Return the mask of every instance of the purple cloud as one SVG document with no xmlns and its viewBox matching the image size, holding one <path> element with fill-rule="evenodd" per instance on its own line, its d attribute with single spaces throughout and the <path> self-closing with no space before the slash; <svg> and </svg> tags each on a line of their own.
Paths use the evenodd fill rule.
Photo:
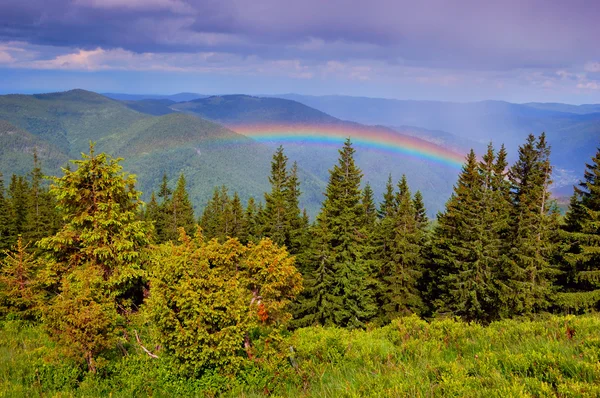
<svg viewBox="0 0 600 398">
<path fill-rule="evenodd" d="M 582 64 L 600 59 L 600 48 L 596 41 L 600 34 L 600 9 L 595 1 L 578 0 L 563 2 L 536 0 L 524 1 L 510 0 L 499 2 L 429 0 L 420 2 L 385 0 L 359 1 L 337 0 L 307 0 L 301 1 L 257 0 L 250 3 L 245 0 L 197 1 L 187 0 L 66 0 L 46 1 L 4 0 L 0 6 L 0 36 L 5 40 L 16 40 L 39 44 L 90 49 L 101 47 L 106 49 L 119 48 L 135 52 L 179 52 L 218 51 L 272 58 L 298 58 L 319 61 L 330 59 L 376 59 L 413 66 L 484 69 L 501 69 L 543 67 L 566 67 L 575 63 Z"/>
</svg>

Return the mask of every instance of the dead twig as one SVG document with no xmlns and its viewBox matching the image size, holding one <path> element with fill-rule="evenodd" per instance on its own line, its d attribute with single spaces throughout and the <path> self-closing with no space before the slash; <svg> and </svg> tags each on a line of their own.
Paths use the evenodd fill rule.
<svg viewBox="0 0 600 398">
<path fill-rule="evenodd" d="M 145 352 L 151 357 L 154 358 L 159 358 L 159 357 L 151 352 L 143 346 L 139 338 L 138 334 L 136 330 L 134 330 L 134 335 L 135 333 L 136 340 L 139 345 L 143 350 Z"/>
</svg>

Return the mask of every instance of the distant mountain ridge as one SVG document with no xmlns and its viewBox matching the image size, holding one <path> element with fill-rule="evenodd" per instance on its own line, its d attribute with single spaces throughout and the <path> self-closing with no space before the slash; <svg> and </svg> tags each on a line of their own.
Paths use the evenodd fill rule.
<svg viewBox="0 0 600 398">
<path fill-rule="evenodd" d="M 138 175 L 139 186 L 147 198 L 152 189 L 157 189 L 162 173 L 166 171 L 172 180 L 183 172 L 188 178 L 192 200 L 197 208 L 201 208 L 212 194 L 213 186 L 225 184 L 232 190 L 238 191 L 243 199 L 253 196 L 261 201 L 263 192 L 269 190 L 268 179 L 271 156 L 278 142 L 263 144 L 229 130 L 226 126 L 277 123 L 284 125 L 299 123 L 310 125 L 335 125 L 354 129 L 360 128 L 393 130 L 384 127 L 362 126 L 352 122 L 346 122 L 292 100 L 255 97 L 240 95 L 197 98 L 192 101 L 176 102 L 166 98 L 134 100 L 117 100 L 83 90 L 72 90 L 68 92 L 29 96 L 0 96 L 0 116 L 19 128 L 48 143 L 60 151 L 60 159 L 77 158 L 86 151 L 90 141 L 97 141 L 97 150 L 125 157 L 124 168 Z M 413 189 L 423 189 L 431 214 L 440 209 L 450 192 L 457 171 L 426 162 L 367 148 L 358 148 L 357 159 L 365 174 L 365 181 L 370 181 L 377 193 L 381 193 L 389 172 L 398 180 L 403 173 L 409 174 Z M 298 160 L 302 184 L 302 203 L 314 216 L 322 199 L 328 169 L 336 162 L 338 144 L 317 148 L 296 143 L 284 143 L 286 152 L 292 160 Z M 2 171 L 8 175 L 16 169 L 8 164 Z M 32 165 L 26 161 L 27 170 Z"/>
<path fill-rule="evenodd" d="M 197 210 L 201 209 L 211 196 L 214 186 L 227 185 L 231 191 L 237 191 L 244 201 L 252 196 L 261 201 L 263 193 L 269 189 L 268 177 L 272 152 L 271 148 L 212 122 L 187 114 L 177 113 L 155 116 L 136 111 L 123 102 L 111 99 L 95 93 L 82 90 L 72 90 L 67 92 L 38 95 L 14 95 L 0 96 L 0 171 L 7 177 L 13 173 L 24 174 L 31 170 L 33 148 L 39 148 L 44 172 L 58 175 L 61 166 L 65 166 L 68 159 L 80 158 L 80 152 L 87 152 L 90 141 L 97 141 L 96 151 L 105 151 L 116 157 L 125 156 L 124 169 L 138 176 L 138 188 L 144 192 L 144 199 L 148 199 L 151 191 L 158 188 L 163 172 L 167 173 L 173 185 L 181 172 L 186 175 L 190 196 Z M 313 212 L 319 205 L 324 182 L 302 169 L 301 174 L 307 193 L 302 199 L 302 204 Z"/>
<path fill-rule="evenodd" d="M 342 120 L 293 100 L 270 97 L 259 97 L 244 95 L 222 95 L 173 104 L 171 108 L 178 111 L 193 114 L 225 125 L 233 130 L 246 134 L 246 130 L 257 133 L 271 131 L 275 133 L 262 141 L 274 148 L 282 144 L 291 160 L 297 161 L 299 165 L 324 181 L 329 178 L 328 171 L 337 157 L 337 148 L 341 146 L 341 140 L 335 145 L 315 138 L 314 132 L 323 136 L 348 131 L 346 137 L 355 138 L 357 150 L 356 157 L 358 165 L 362 168 L 365 182 L 369 182 L 378 198 L 382 195 L 389 173 L 398 181 L 402 174 L 406 174 L 413 190 L 422 190 L 427 205 L 432 213 L 441 209 L 452 191 L 452 187 L 458 172 L 457 168 L 452 169 L 440 164 L 433 163 L 424 156 L 420 158 L 405 154 L 382 152 L 388 142 L 379 142 L 380 146 L 368 144 L 370 135 L 384 135 L 410 138 L 415 146 L 426 147 L 431 144 L 445 150 L 457 153 L 460 160 L 470 149 L 450 140 L 436 142 L 432 137 L 439 133 L 430 132 L 430 138 L 423 141 L 419 135 L 425 135 L 426 130 L 414 128 L 413 134 L 379 125 L 369 126 L 354 122 Z M 293 134 L 305 130 L 308 135 L 304 137 Z"/>
<path fill-rule="evenodd" d="M 0 169 L 5 175 L 31 170 L 32 147 L 37 147 L 43 153 L 42 160 L 46 170 L 55 173 L 68 158 L 78 158 L 92 140 L 97 142 L 97 149 L 125 158 L 124 167 L 138 175 L 140 189 L 147 195 L 156 188 L 165 170 L 173 181 L 182 172 L 186 174 L 195 206 L 200 209 L 211 195 L 213 186 L 224 184 L 239 192 L 243 199 L 253 196 L 260 200 L 264 191 L 268 190 L 268 176 L 272 152 L 276 146 L 283 145 L 289 157 L 301 167 L 303 203 L 314 215 L 321 200 L 329 168 L 336 162 L 338 144 L 286 139 L 285 132 L 291 126 L 314 128 L 325 134 L 332 129 L 359 132 L 368 142 L 368 134 L 385 134 L 417 140 L 456 153 L 464 153 L 473 146 L 480 154 L 491 139 L 498 148 L 501 142 L 507 143 L 510 155 L 514 157 L 526 134 L 546 131 L 554 149 L 552 157 L 559 194 L 568 194 L 600 140 L 600 113 L 595 112 L 596 105 L 539 104 L 515 104 L 499 101 L 461 104 L 435 101 L 403 101 L 340 96 L 314 97 L 291 95 L 284 98 L 241 95 L 203 96 L 188 93 L 172 96 L 120 96 L 115 99 L 84 90 L 72 90 L 64 93 L 0 96 Z M 379 199 L 389 173 L 397 180 L 406 173 L 412 189 L 422 191 L 431 215 L 441 209 L 451 192 L 458 170 L 422 158 L 393 153 L 358 142 L 356 158 L 365 175 L 364 180 L 371 183 Z M 262 127 L 283 133 L 260 143 L 234 131 L 246 131 L 249 126 L 260 133 Z"/>
<path fill-rule="evenodd" d="M 113 93 L 100 93 L 104 96 L 113 99 L 127 101 L 152 100 L 169 100 L 175 102 L 191 101 L 195 99 L 208 97 L 209 95 L 200 94 L 196 93 L 187 93 L 178 93 L 169 95 L 137 94 Z"/>
<path fill-rule="evenodd" d="M 551 159 L 555 167 L 555 187 L 562 190 L 569 190 L 583 170 L 585 162 L 592 157 L 600 143 L 600 105 L 591 104 L 587 105 L 549 104 L 540 103 L 518 104 L 501 101 L 485 101 L 469 103 L 457 103 L 437 101 L 419 101 L 343 96 L 306 96 L 294 94 L 287 94 L 280 97 L 295 100 L 339 118 L 367 124 L 377 123 L 392 126 L 406 125 L 417 126 L 430 130 L 442 130 L 453 135 L 483 144 L 493 141 L 498 147 L 503 142 L 509 151 L 510 159 L 514 160 L 517 148 L 529 133 L 538 134 L 545 132 L 553 149 Z"/>
</svg>

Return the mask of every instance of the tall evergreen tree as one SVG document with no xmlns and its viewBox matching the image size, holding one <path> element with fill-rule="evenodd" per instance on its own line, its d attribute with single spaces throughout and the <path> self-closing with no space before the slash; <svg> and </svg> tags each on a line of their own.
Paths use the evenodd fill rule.
<svg viewBox="0 0 600 398">
<path fill-rule="evenodd" d="M 36 151 L 34 151 L 34 167 L 30 175 L 30 189 L 28 201 L 28 206 L 24 231 L 24 236 L 26 244 L 33 243 L 44 237 L 52 235 L 57 232 L 59 225 L 58 215 L 54 198 L 49 192 L 42 182 L 44 178 Z"/>
<path fill-rule="evenodd" d="M 299 204 L 299 199 L 301 194 L 297 163 L 294 162 L 290 171 L 285 189 L 286 213 L 286 225 L 287 229 L 285 233 L 286 237 L 285 245 L 286 245 L 289 253 L 293 255 L 298 255 L 303 251 L 306 245 L 308 226 L 303 220 Z"/>
<path fill-rule="evenodd" d="M 167 240 L 177 240 L 179 235 L 179 228 L 184 228 L 187 234 L 193 234 L 196 228 L 196 224 L 195 220 L 194 211 L 186 189 L 186 181 L 184 176 L 182 173 L 177 182 L 176 188 L 173 192 L 169 205 L 166 209 L 167 214 L 164 216 L 168 218 L 166 236 Z"/>
<path fill-rule="evenodd" d="M 3 176 L 0 171 L 0 253 L 2 253 L 10 248 L 10 244 L 12 240 L 11 222 L 10 213 L 10 209 L 9 204 L 5 196 L 5 189 Z"/>
<path fill-rule="evenodd" d="M 547 308 L 552 286 L 552 278 L 555 271 L 549 261 L 553 256 L 555 248 L 552 243 L 551 236 L 558 227 L 556 214 L 551 214 L 549 206 L 549 187 L 551 180 L 550 149 L 543 133 L 537 140 L 533 135 L 529 135 L 525 144 L 519 148 L 519 158 L 508 173 L 511 185 L 512 209 L 510 219 L 510 228 L 508 261 L 505 267 L 507 283 L 507 288 L 504 294 L 508 299 L 509 314 L 528 314 Z"/>
<path fill-rule="evenodd" d="M 15 244 L 18 236 L 23 235 L 27 228 L 27 215 L 29 207 L 28 205 L 29 193 L 30 189 L 26 179 L 22 176 L 18 176 L 13 174 L 8 189 L 9 216 L 10 218 L 10 245 Z"/>
<path fill-rule="evenodd" d="M 55 177 L 51 189 L 63 213 L 66 224 L 53 236 L 42 239 L 37 244 L 46 251 L 44 279 L 53 295 L 44 314 L 45 325 L 53 339 L 57 340 L 66 352 L 85 358 L 91 371 L 96 371 L 96 357 L 106 348 L 114 345 L 127 315 L 143 297 L 143 282 L 142 251 L 147 245 L 151 226 L 138 218 L 140 192 L 136 191 L 134 177 L 123 172 L 117 161 L 104 154 L 95 154 L 91 144 L 90 153 L 74 163 L 78 166 L 75 171 L 65 170 L 62 178 Z"/>
<path fill-rule="evenodd" d="M 500 179 L 495 177 L 495 154 L 491 143 L 481 162 L 478 162 L 474 152 L 470 151 L 452 196 L 448 202 L 444 213 L 438 216 L 438 223 L 434 232 L 431 249 L 433 263 L 429 265 L 428 276 L 430 283 L 429 293 L 434 302 L 437 312 L 449 312 L 469 320 L 479 320 L 487 322 L 498 318 L 502 309 L 499 283 L 502 254 L 502 246 L 501 231 L 506 227 L 500 223 L 507 218 L 499 213 L 507 210 L 505 199 L 496 185 Z"/>
<path fill-rule="evenodd" d="M 363 191 L 361 200 L 362 208 L 361 226 L 365 228 L 368 234 L 371 235 L 375 228 L 377 220 L 378 215 L 374 200 L 374 194 L 372 189 L 369 183 L 367 183 Z"/>
<path fill-rule="evenodd" d="M 271 173 L 269 180 L 271 187 L 271 193 L 265 193 L 265 208 L 262 217 L 262 232 L 265 237 L 269 237 L 274 242 L 279 245 L 284 245 L 289 242 L 286 233 L 291 228 L 288 224 L 288 207 L 287 203 L 288 197 L 288 182 L 289 176 L 287 170 L 287 163 L 288 159 L 284 152 L 283 147 L 281 146 L 276 150 L 271 163 Z"/>
<path fill-rule="evenodd" d="M 37 273 L 39 269 L 39 262 L 32 253 L 29 253 L 23 239 L 19 235 L 16 246 L 10 251 L 6 251 L 6 257 L 0 261 L 0 318 L 9 315 L 16 318 L 34 320 L 40 316 L 40 309 L 43 302 L 43 289 L 37 277 Z"/>
<path fill-rule="evenodd" d="M 423 233 L 417 222 L 416 211 L 406 177 L 404 174 L 398 186 L 395 198 L 397 208 L 391 220 L 391 239 L 388 250 L 379 258 L 381 264 L 380 273 L 382 293 L 379 320 L 385 322 L 405 314 L 421 311 L 422 301 L 418 290 L 417 283 L 421 275 L 422 259 L 421 252 L 423 243 L 422 238 Z"/>
<path fill-rule="evenodd" d="M 154 221 L 155 231 L 155 235 L 157 243 L 163 243 L 173 238 L 169 234 L 169 222 L 170 218 L 169 216 L 171 205 L 171 199 L 172 191 L 168 186 L 168 178 L 166 173 L 164 173 L 162 179 L 160 187 L 157 195 L 160 199 Z"/>
<path fill-rule="evenodd" d="M 245 212 L 238 194 L 235 192 L 230 206 L 231 218 L 231 226 L 229 234 L 230 237 L 234 237 L 240 239 L 241 242 L 246 240 L 245 236 L 247 235 L 246 228 Z"/>
<path fill-rule="evenodd" d="M 371 293 L 368 289 L 367 264 L 362 251 L 363 236 L 360 232 L 357 223 L 361 217 L 362 211 L 360 186 L 362 173 L 354 161 L 354 149 L 348 138 L 341 150 L 338 163 L 331 171 L 325 199 L 312 232 L 311 269 L 307 276 L 307 298 L 304 303 L 302 321 L 306 324 L 337 325 L 353 328 L 363 326 L 375 314 L 375 308 Z"/>
<path fill-rule="evenodd" d="M 245 235 L 241 239 L 242 243 L 253 242 L 259 241 L 258 240 L 259 233 L 258 228 L 258 209 L 255 201 L 253 197 L 250 197 L 247 204 L 245 212 Z"/>
<path fill-rule="evenodd" d="M 560 292 L 557 298 L 557 304 L 563 309 L 576 312 L 583 312 L 591 309 L 600 311 L 600 148 L 590 162 L 586 164 L 583 180 L 574 189 L 570 207 L 566 216 L 565 233 L 567 248 L 562 267 L 563 273 L 559 279 Z"/>
<path fill-rule="evenodd" d="M 427 216 L 427 212 L 424 203 L 422 194 L 418 189 L 414 195 L 413 204 L 415 211 L 415 218 L 417 222 L 419 229 L 424 230 L 428 227 L 429 220 Z"/>
<path fill-rule="evenodd" d="M 215 238 L 222 241 L 226 240 L 229 237 L 242 237 L 245 232 L 243 231 L 245 219 L 243 210 L 238 196 L 237 203 L 233 203 L 237 194 L 234 195 L 234 199 L 230 198 L 226 186 L 215 188 L 212 198 L 205 208 L 202 216 L 200 222 L 201 227 L 206 238 L 211 239 Z"/>
<path fill-rule="evenodd" d="M 394 211 L 396 207 L 394 198 L 395 198 L 393 182 L 391 173 L 390 175 L 389 173 L 384 194 L 383 195 L 383 201 L 380 205 L 378 212 L 379 218 L 384 218 L 387 216 L 392 216 Z"/>
</svg>

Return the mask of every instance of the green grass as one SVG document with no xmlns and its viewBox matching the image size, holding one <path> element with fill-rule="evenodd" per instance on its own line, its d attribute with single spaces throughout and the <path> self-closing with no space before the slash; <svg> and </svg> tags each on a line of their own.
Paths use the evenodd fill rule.
<svg viewBox="0 0 600 398">
<path fill-rule="evenodd" d="M 297 366 L 267 360 L 241 372 L 236 379 L 210 374 L 195 380 L 183 379 L 172 373 L 168 358 L 162 354 L 159 360 L 150 359 L 133 344 L 126 347 L 130 354 L 126 357 L 113 353 L 97 375 L 86 374 L 80 365 L 60 357 L 40 327 L 5 321 L 0 328 L 0 396 L 115 396 L 231 396 L 258 397 L 269 393 L 274 396 L 357 397 L 368 396 L 415 397 L 591 397 L 600 396 L 600 318 L 597 314 L 577 317 L 548 316 L 535 320 L 508 320 L 484 326 L 451 320 L 438 320 L 428 323 L 415 317 L 400 319 L 388 326 L 367 331 L 318 328 L 301 329 L 292 334 L 284 345 L 294 347 L 293 361 Z"/>
</svg>

